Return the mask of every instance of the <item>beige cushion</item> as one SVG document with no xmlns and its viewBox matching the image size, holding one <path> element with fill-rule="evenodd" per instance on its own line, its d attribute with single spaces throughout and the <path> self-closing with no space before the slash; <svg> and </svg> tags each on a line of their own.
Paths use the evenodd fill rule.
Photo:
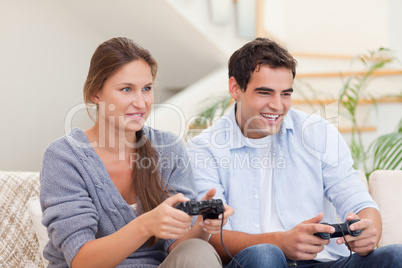
<svg viewBox="0 0 402 268">
<path fill-rule="evenodd" d="M 33 225 L 27 209 L 27 203 L 30 198 L 39 195 L 39 173 L 17 172 L 8 172 L 0 171 L 0 213 L 1 217 L 0 224 L 0 267 L 43 267 L 42 257 L 38 253 L 39 245 Z"/>
<path fill-rule="evenodd" d="M 387 170 L 377 170 L 370 175 L 369 180 L 369 189 L 370 193 L 379 206 L 382 218 L 382 222 L 383 230 L 381 239 L 378 246 L 383 246 L 397 243 L 401 244 L 402 242 L 402 170 L 389 171 Z"/>
<path fill-rule="evenodd" d="M 364 185 L 367 190 L 369 190 L 369 188 L 367 178 L 365 174 L 362 170 L 358 170 L 358 171 L 360 175 L 360 180 Z"/>
<path fill-rule="evenodd" d="M 45 268 L 48 264 L 48 262 L 43 256 L 43 252 L 44 248 L 49 240 L 46 227 L 42 225 L 41 220 L 42 222 L 42 213 L 40 205 L 39 197 L 36 196 L 31 198 L 28 201 L 27 208 L 34 226 L 35 232 L 37 236 L 39 244 L 39 250 L 38 248 L 39 253 L 42 257 Z"/>
</svg>

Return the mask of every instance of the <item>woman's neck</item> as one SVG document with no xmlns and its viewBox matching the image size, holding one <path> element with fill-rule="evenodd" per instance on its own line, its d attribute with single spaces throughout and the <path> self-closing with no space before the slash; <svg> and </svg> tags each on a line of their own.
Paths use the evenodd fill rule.
<svg viewBox="0 0 402 268">
<path fill-rule="evenodd" d="M 112 155 L 115 155 L 116 159 L 121 160 L 129 160 L 132 154 L 136 151 L 134 147 L 136 141 L 136 137 L 135 132 L 126 133 L 117 129 L 113 127 L 101 126 L 96 122 L 94 126 L 84 131 L 87 136 L 89 140 L 93 145 L 95 150 L 105 152 Z"/>
</svg>

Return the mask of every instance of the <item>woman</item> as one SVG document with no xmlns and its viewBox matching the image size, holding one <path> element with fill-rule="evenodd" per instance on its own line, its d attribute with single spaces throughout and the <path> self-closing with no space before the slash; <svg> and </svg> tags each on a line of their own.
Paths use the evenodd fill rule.
<svg viewBox="0 0 402 268">
<path fill-rule="evenodd" d="M 84 86 L 84 99 L 87 104 L 96 104 L 97 116 L 93 127 L 84 131 L 75 128 L 68 134 L 50 144 L 44 155 L 41 177 L 41 188 L 40 197 L 43 213 L 43 223 L 47 228 L 50 240 L 44 251 L 45 258 L 49 260 L 49 267 L 188 267 L 221 267 L 220 259 L 213 248 L 206 241 L 211 234 L 219 233 L 221 220 L 202 220 L 202 216 L 197 217 L 195 224 L 191 227 L 192 217 L 174 207 L 177 203 L 196 198 L 196 190 L 184 147 L 174 135 L 145 127 L 144 123 L 150 112 L 153 101 L 153 84 L 157 69 L 157 63 L 148 51 L 126 38 L 113 38 L 101 44 L 92 57 L 87 79 Z M 213 188 L 202 199 L 210 199 L 216 194 Z M 230 207 L 226 207 L 225 218 L 234 213 Z"/>
</svg>

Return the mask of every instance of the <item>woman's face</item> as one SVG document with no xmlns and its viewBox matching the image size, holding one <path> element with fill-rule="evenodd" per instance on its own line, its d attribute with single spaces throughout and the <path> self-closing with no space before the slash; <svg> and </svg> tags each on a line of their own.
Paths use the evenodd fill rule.
<svg viewBox="0 0 402 268">
<path fill-rule="evenodd" d="M 134 132 L 142 129 L 144 123 L 149 115 L 153 101 L 153 79 L 150 66 L 144 60 L 140 59 L 131 62 L 123 66 L 113 75 L 106 80 L 102 89 L 91 100 L 98 105 L 99 112 L 98 121 L 100 128 L 104 123 L 109 131 L 114 128 L 118 133 L 127 132 Z"/>
</svg>

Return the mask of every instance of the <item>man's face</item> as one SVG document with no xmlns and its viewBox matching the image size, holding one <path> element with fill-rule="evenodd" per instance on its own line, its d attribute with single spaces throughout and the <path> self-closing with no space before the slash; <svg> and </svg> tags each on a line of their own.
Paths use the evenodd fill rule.
<svg viewBox="0 0 402 268">
<path fill-rule="evenodd" d="M 250 138 L 257 139 L 270 135 L 274 135 L 278 133 L 281 125 L 287 113 L 291 106 L 291 95 L 293 91 L 292 87 L 293 83 L 293 76 L 291 70 L 283 68 L 279 68 L 273 69 L 265 65 L 262 65 L 252 73 L 245 92 L 241 90 L 234 77 L 231 77 L 229 81 L 230 92 L 233 98 L 237 101 L 236 120 L 244 136 Z"/>
</svg>

